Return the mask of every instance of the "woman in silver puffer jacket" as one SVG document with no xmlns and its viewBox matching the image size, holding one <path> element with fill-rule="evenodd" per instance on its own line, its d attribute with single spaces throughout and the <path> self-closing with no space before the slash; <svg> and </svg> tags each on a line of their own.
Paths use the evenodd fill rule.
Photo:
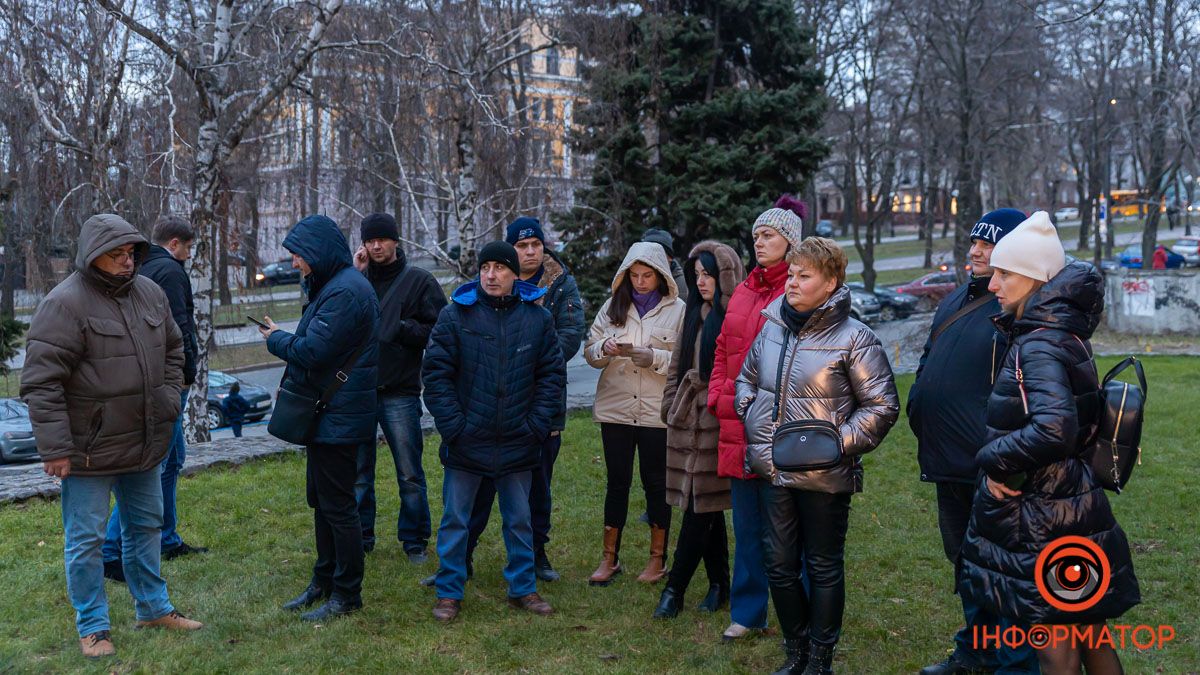
<svg viewBox="0 0 1200 675">
<path fill-rule="evenodd" d="M 768 319 L 751 348 L 736 383 L 736 410 L 745 423 L 748 444 L 747 469 L 771 482 L 767 497 L 765 539 L 767 572 L 773 600 L 785 640 L 786 661 L 780 673 L 830 674 L 834 648 L 840 635 L 845 600 L 844 553 L 851 494 L 862 491 L 863 471 L 860 456 L 876 448 L 898 418 L 900 407 L 892 370 L 878 337 L 868 327 L 850 316 L 850 290 L 844 285 L 846 257 L 835 241 L 811 236 L 789 254 L 789 277 L 784 295 L 762 311 Z M 775 427 L 791 422 L 811 420 L 826 424 L 840 440 L 841 458 L 830 468 L 785 472 L 774 465 Z M 807 593 L 801 581 L 801 562 L 810 587 Z M 776 398 L 782 390 L 782 411 L 777 415 Z"/>
</svg>

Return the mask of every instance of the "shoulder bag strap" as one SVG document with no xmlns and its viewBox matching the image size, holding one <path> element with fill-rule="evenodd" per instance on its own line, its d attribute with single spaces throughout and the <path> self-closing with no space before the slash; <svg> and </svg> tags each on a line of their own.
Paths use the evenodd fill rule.
<svg viewBox="0 0 1200 675">
<path fill-rule="evenodd" d="M 935 329 L 931 337 L 931 345 L 936 342 L 938 338 L 949 326 L 970 313 L 986 304 L 996 297 L 991 293 L 987 293 L 963 306 Z"/>
<path fill-rule="evenodd" d="M 333 380 L 326 386 L 315 406 L 318 413 L 322 412 L 327 408 L 330 401 L 340 388 L 348 381 L 349 373 L 370 343 L 374 336 L 370 334 L 355 350 L 343 365 L 335 374 Z"/>
<path fill-rule="evenodd" d="M 773 415 L 773 423 L 776 428 L 782 423 L 782 401 L 786 385 L 783 380 L 784 372 L 784 366 L 787 356 L 787 346 L 790 333 L 785 327 L 784 332 L 784 338 L 780 353 L 779 362 L 777 372 L 777 390 L 775 398 L 775 407 Z"/>
</svg>

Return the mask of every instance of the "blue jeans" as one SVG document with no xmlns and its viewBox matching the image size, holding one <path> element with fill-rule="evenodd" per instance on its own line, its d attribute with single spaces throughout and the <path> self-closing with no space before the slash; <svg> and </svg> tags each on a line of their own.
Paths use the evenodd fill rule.
<svg viewBox="0 0 1200 675">
<path fill-rule="evenodd" d="M 431 520 L 426 481 L 422 465 L 423 439 L 420 422 L 422 412 L 420 398 L 413 396 L 379 396 L 377 406 L 377 420 L 382 429 L 395 465 L 401 505 L 397 520 L 397 537 L 407 552 L 424 551 L 431 535 Z M 369 547 L 375 544 L 373 533 L 376 517 L 375 474 L 377 445 L 374 441 L 360 447 L 358 457 L 358 472 L 355 488 L 359 516 L 364 533 L 363 544 Z"/>
<path fill-rule="evenodd" d="M 735 537 L 734 565 L 730 594 L 730 611 L 732 621 L 750 628 L 765 628 L 767 623 L 769 588 L 765 565 L 764 549 L 765 507 L 769 484 L 761 479 L 740 480 L 730 478 L 732 505 L 732 520 Z"/>
<path fill-rule="evenodd" d="M 170 550 L 182 544 L 182 540 L 177 531 L 177 507 L 176 500 L 178 479 L 186 458 L 186 446 L 183 430 L 183 418 L 186 413 L 188 387 L 181 393 L 182 405 L 181 412 L 175 423 L 170 446 L 161 466 L 162 516 L 161 547 L 162 551 Z M 103 560 L 110 561 L 120 559 L 122 549 L 120 524 L 117 515 L 119 506 L 115 503 L 108 521 L 106 536 L 103 548 Z"/>
<path fill-rule="evenodd" d="M 531 521 L 533 529 L 535 550 L 542 550 L 549 541 L 550 519 L 552 508 L 551 484 L 554 465 L 561 449 L 562 434 L 556 434 L 549 437 L 543 442 L 540 458 L 541 466 L 533 471 L 530 498 Z M 468 557 L 472 555 L 489 520 L 496 493 L 496 489 L 491 480 L 485 478 L 482 482 L 477 494 L 470 522 Z"/>
<path fill-rule="evenodd" d="M 484 477 L 446 467 L 443 485 L 444 514 L 438 533 L 437 548 L 440 564 L 436 577 L 437 597 L 462 600 L 467 576 L 466 569 L 469 523 L 476 495 Z M 508 596 L 515 598 L 522 597 L 536 591 L 533 539 L 529 501 L 532 478 L 532 471 L 525 471 L 493 479 L 499 498 L 507 560 L 503 573 L 508 585 Z"/>
<path fill-rule="evenodd" d="M 121 524 L 121 545 L 128 588 L 135 601 L 136 619 L 143 621 L 155 620 L 173 611 L 168 595 L 166 583 L 160 573 L 160 529 L 162 525 L 163 502 L 159 466 L 143 472 L 106 476 L 69 476 L 62 481 L 62 512 L 64 532 L 64 555 L 68 596 L 76 612 L 76 624 L 80 637 L 110 628 L 107 599 L 104 586 L 102 548 L 110 492 L 116 492 L 118 517 Z"/>
</svg>

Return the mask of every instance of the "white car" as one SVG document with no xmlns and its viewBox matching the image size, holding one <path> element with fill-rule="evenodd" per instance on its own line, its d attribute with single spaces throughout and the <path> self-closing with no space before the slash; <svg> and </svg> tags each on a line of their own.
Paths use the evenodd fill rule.
<svg viewBox="0 0 1200 675">
<path fill-rule="evenodd" d="M 1070 207 L 1066 207 L 1057 210 L 1053 213 L 1056 221 L 1072 220 L 1077 220 L 1080 216 L 1078 208 Z"/>
<path fill-rule="evenodd" d="M 1200 238 L 1185 238 L 1179 238 L 1171 248 L 1171 251 L 1184 257 L 1185 262 L 1188 267 L 1193 267 L 1200 266 Z"/>
</svg>

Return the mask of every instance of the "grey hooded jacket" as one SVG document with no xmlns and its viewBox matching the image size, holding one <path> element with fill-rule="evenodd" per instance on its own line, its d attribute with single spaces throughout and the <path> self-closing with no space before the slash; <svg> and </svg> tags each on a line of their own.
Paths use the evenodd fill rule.
<svg viewBox="0 0 1200 675">
<path fill-rule="evenodd" d="M 30 324 L 20 394 L 28 405 L 33 429 L 42 460 L 70 457 L 73 475 L 106 475 L 144 471 L 157 466 L 165 456 L 180 409 L 184 359 L 183 342 L 164 291 L 153 281 L 136 273 L 126 281 L 102 277 L 91 263 L 111 249 L 135 243 L 135 264 L 140 265 L 149 250 L 148 242 L 128 223 L 117 215 L 103 214 L 87 219 L 81 230 L 75 271 L 43 298 Z"/>
<path fill-rule="evenodd" d="M 863 491 L 863 471 L 860 456 L 876 448 L 899 417 L 900 406 L 892 369 L 878 338 L 869 327 L 850 317 L 850 291 L 843 285 L 821 306 L 815 310 L 798 335 L 792 334 L 779 314 L 786 295 L 771 302 L 762 312 L 767 320 L 748 353 L 736 383 L 736 411 L 744 420 L 747 439 L 746 470 L 765 477 L 775 486 L 830 493 L 850 493 Z M 773 415 L 776 395 L 781 389 L 777 373 L 786 335 L 787 339 L 783 377 L 784 403 L 781 423 L 811 419 L 827 421 L 840 430 L 845 456 L 840 465 L 824 470 L 801 472 L 778 472 L 772 462 Z"/>
</svg>

